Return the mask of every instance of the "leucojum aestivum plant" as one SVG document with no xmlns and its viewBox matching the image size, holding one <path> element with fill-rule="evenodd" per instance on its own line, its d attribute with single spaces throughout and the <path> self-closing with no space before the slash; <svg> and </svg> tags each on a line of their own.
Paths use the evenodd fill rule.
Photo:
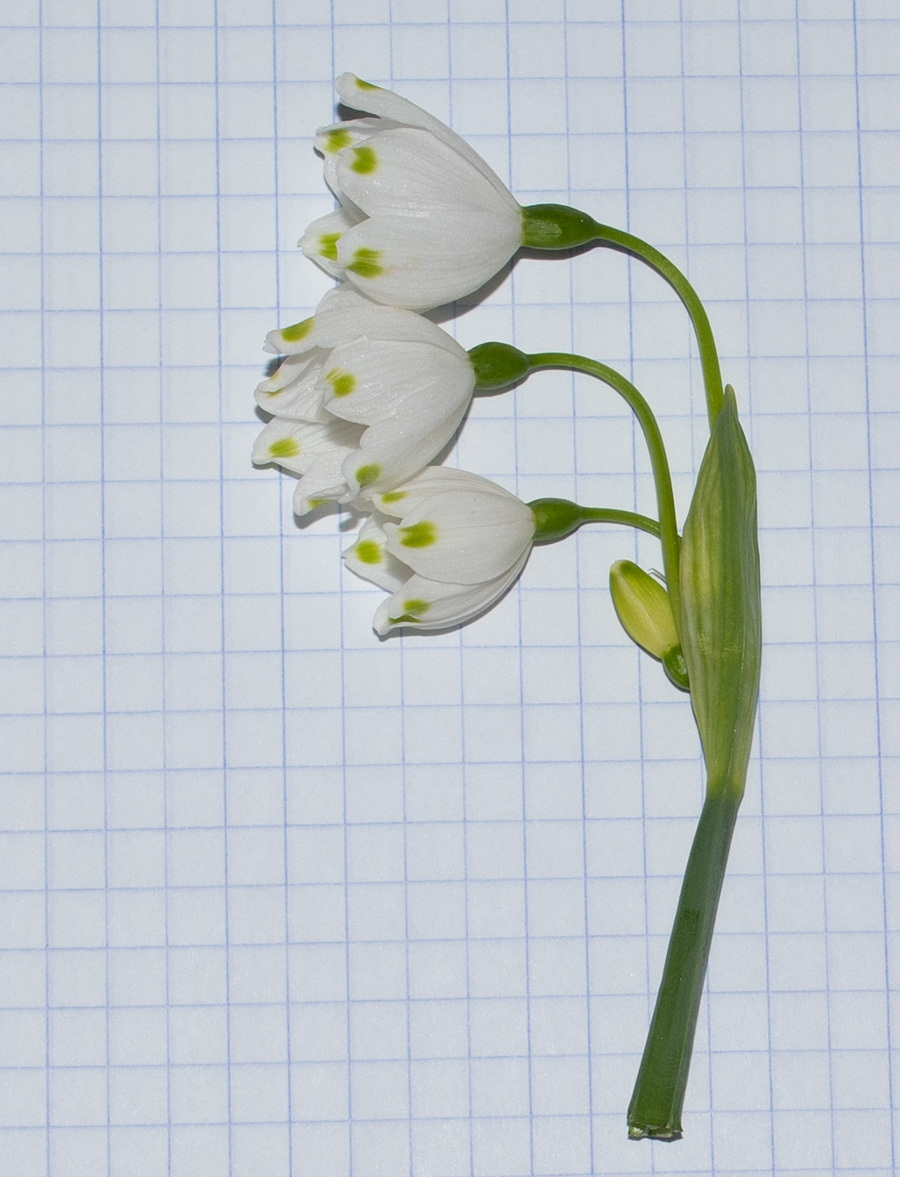
<svg viewBox="0 0 900 1177">
<path fill-rule="evenodd" d="M 336 85 L 341 101 L 363 116 L 320 129 L 316 141 L 338 209 L 310 225 L 299 242 L 305 253 L 338 280 L 311 318 L 268 334 L 267 349 L 284 359 L 255 395 L 270 419 L 253 447 L 253 459 L 300 475 L 292 501 L 299 516 L 332 499 L 367 515 L 355 542 L 343 556 L 348 566 L 389 593 L 374 615 L 374 630 L 441 630 L 471 621 L 496 602 L 521 574 L 533 544 L 557 542 L 588 522 L 635 527 L 659 539 L 663 566 L 659 579 L 626 559 L 609 571 L 612 603 L 627 634 L 659 663 L 674 687 L 689 694 L 708 772 L 705 800 L 684 876 L 656 1005 L 628 1113 L 628 1135 L 673 1140 L 681 1136 L 681 1112 L 718 901 L 749 760 L 760 676 L 761 618 L 754 467 L 730 386 L 723 387 L 713 334 L 702 304 L 686 278 L 662 253 L 638 238 L 564 205 L 521 206 L 478 154 L 439 120 L 391 92 L 344 73 Z M 683 530 L 679 533 L 666 450 L 655 415 L 637 388 L 616 371 L 595 359 L 555 351 L 529 355 L 505 343 L 486 342 L 467 351 L 421 313 L 472 293 L 494 276 L 521 247 L 549 251 L 605 245 L 648 264 L 677 293 L 694 326 L 711 429 Z M 608 385 L 630 405 L 649 450 L 658 517 L 546 498 L 526 503 L 482 476 L 431 464 L 457 432 L 475 392 L 502 390 L 547 367 L 585 373 Z"/>
</svg>

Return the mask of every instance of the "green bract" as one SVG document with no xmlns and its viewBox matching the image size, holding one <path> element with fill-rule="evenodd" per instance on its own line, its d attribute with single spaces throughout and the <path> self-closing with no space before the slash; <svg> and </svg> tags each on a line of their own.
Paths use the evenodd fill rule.
<svg viewBox="0 0 900 1177">
<path fill-rule="evenodd" d="M 761 607 L 755 470 L 746 440 L 738 419 L 734 393 L 729 387 L 705 452 L 685 525 L 681 553 L 682 647 L 692 686 L 691 699 L 707 766 L 709 789 L 726 788 L 743 792 L 757 706 L 761 659 Z"/>
</svg>

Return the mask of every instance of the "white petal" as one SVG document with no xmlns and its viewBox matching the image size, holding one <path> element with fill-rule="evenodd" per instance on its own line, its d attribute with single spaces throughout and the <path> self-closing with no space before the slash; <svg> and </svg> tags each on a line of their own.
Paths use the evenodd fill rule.
<svg viewBox="0 0 900 1177">
<path fill-rule="evenodd" d="M 332 419 L 322 406 L 323 396 L 319 383 L 319 369 L 317 365 L 297 380 L 281 389 L 271 393 L 257 390 L 255 394 L 256 401 L 263 410 L 285 419 L 298 420 L 312 423 L 325 424 Z"/>
<path fill-rule="evenodd" d="M 345 502 L 347 494 L 347 489 L 339 471 L 334 468 L 338 455 L 325 455 L 313 465 L 307 473 L 299 481 L 293 495 L 292 508 L 295 515 L 302 516 L 326 502 L 330 501 Z"/>
<path fill-rule="evenodd" d="M 468 621 L 485 611 L 503 595 L 518 577 L 528 557 L 527 549 L 511 569 L 491 581 L 473 586 L 469 585 L 437 583 L 419 575 L 412 576 L 404 585 L 379 607 L 373 620 L 373 629 L 382 636 L 392 629 L 407 625 L 420 630 L 444 629 Z"/>
<path fill-rule="evenodd" d="M 489 166 L 468 143 L 437 118 L 411 102 L 390 91 L 364 83 L 355 75 L 348 72 L 340 76 L 336 82 L 336 89 L 339 96 L 347 106 L 399 123 L 428 130 L 466 159 L 499 190 L 508 194 L 506 187 Z"/>
<path fill-rule="evenodd" d="M 320 350 L 318 355 L 302 354 L 285 358 L 269 378 L 259 384 L 256 391 L 262 396 L 273 395 L 303 376 L 311 370 L 317 370 L 321 367 L 322 355 Z"/>
<path fill-rule="evenodd" d="M 285 360 L 273 377 L 257 386 L 255 398 L 260 407 L 265 411 L 281 417 L 321 423 L 326 423 L 330 418 L 322 407 L 323 393 L 319 384 L 324 354 L 319 351 L 310 355 L 303 355 Z"/>
<path fill-rule="evenodd" d="M 495 213 L 516 223 L 521 241 L 522 215 L 518 203 L 497 191 L 466 159 L 427 131 L 406 127 L 380 132 L 361 147 L 343 149 L 336 158 L 336 174 L 339 187 L 357 207 L 370 216 L 383 212 L 419 213 L 444 208 L 457 208 Z"/>
<path fill-rule="evenodd" d="M 426 343 L 368 339 L 336 348 L 329 355 L 328 364 L 333 372 L 344 374 L 352 389 L 336 394 L 338 378 L 325 374 L 323 381 L 326 390 L 324 404 L 332 414 L 368 425 L 414 409 L 414 401 L 437 405 L 451 415 L 468 403 L 474 388 L 474 370 L 465 352 L 458 356 Z"/>
<path fill-rule="evenodd" d="M 456 420 L 442 417 L 430 431 L 410 437 L 398 422 L 387 421 L 371 427 L 364 433 L 359 452 L 348 457 L 343 468 L 346 479 L 354 494 L 361 493 L 365 497 L 386 492 L 416 474 L 445 447 L 455 433 L 463 414 L 463 409 Z M 421 419 L 417 424 L 423 426 Z"/>
<path fill-rule="evenodd" d="M 352 217 L 346 208 L 342 207 L 334 212 L 318 219 L 309 225 L 298 244 L 306 256 L 312 260 L 333 277 L 342 277 L 342 270 L 337 261 L 336 246 L 343 233 L 357 222 L 358 218 Z"/>
<path fill-rule="evenodd" d="M 336 168 L 339 153 L 343 148 L 362 145 L 380 130 L 385 129 L 385 122 L 377 117 L 360 119 L 319 128 L 315 138 L 315 148 L 323 155 L 325 179 L 328 185 L 336 195 L 343 196 Z"/>
<path fill-rule="evenodd" d="M 335 349 L 331 354 L 335 389 L 341 388 L 345 395 L 325 396 L 326 410 L 345 419 L 370 426 L 361 438 L 359 453 L 346 460 L 344 474 L 354 493 L 361 488 L 366 495 L 386 491 L 412 478 L 433 460 L 453 437 L 471 400 L 475 379 L 467 356 L 460 359 L 432 345 L 374 341 L 360 342 L 352 346 Z"/>
<path fill-rule="evenodd" d="M 375 514 L 366 520 L 354 545 L 342 554 L 347 567 L 363 578 L 369 580 L 390 593 L 397 592 L 412 574 L 410 569 L 387 552 L 381 517 Z"/>
<path fill-rule="evenodd" d="M 385 493 L 373 493 L 371 497 L 378 511 L 388 516 L 401 518 L 429 499 L 434 493 L 454 489 L 476 490 L 484 494 L 495 494 L 504 498 L 516 498 L 499 485 L 481 476 L 467 471 L 445 466 L 428 466 L 412 479 Z"/>
<path fill-rule="evenodd" d="M 530 508 L 512 495 L 499 495 L 478 490 L 449 488 L 424 498 L 403 514 L 400 524 L 385 523 L 388 550 L 420 574 L 436 581 L 472 585 L 490 580 L 502 574 L 515 564 L 530 547 L 534 534 L 534 517 Z"/>
<path fill-rule="evenodd" d="M 299 322 L 282 329 L 278 329 L 268 332 L 264 346 L 266 352 L 277 355 L 295 355 L 304 353 L 317 346 L 315 316 L 312 316 Z"/>
<path fill-rule="evenodd" d="M 333 419 L 326 425 L 314 424 L 275 417 L 258 436 L 253 447 L 252 460 L 257 466 L 273 463 L 293 472 L 304 474 L 323 456 L 333 457 L 335 470 L 339 472 L 342 461 L 357 447 L 361 430 L 358 426 Z"/>
<path fill-rule="evenodd" d="M 468 354 L 448 333 L 429 320 L 410 311 L 373 302 L 349 283 L 345 283 L 332 292 L 333 296 L 327 304 L 323 301 L 316 313 L 317 337 L 322 347 L 334 347 L 351 342 L 364 336 L 375 339 L 429 343 L 442 348 L 461 359 Z"/>
<path fill-rule="evenodd" d="M 326 158 L 333 158 L 344 148 L 366 140 L 374 133 L 385 126 L 384 121 L 376 116 L 345 121 L 318 128 L 315 138 L 315 148 Z"/>
<path fill-rule="evenodd" d="M 348 280 L 374 301 L 422 311 L 449 302 L 474 292 L 497 273 L 520 247 L 521 227 L 516 219 L 496 214 L 449 210 L 433 217 L 421 218 L 409 215 L 385 214 L 370 218 L 347 230 L 337 243 L 338 263 Z"/>
</svg>

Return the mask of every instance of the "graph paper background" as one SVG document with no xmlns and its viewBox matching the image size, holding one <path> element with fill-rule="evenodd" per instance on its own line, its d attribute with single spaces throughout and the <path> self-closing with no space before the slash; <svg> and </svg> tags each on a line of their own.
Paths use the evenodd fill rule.
<svg viewBox="0 0 900 1177">
<path fill-rule="evenodd" d="M 431 1177 L 616 1174 L 891 1174 L 896 1163 L 891 1014 L 897 943 L 900 509 L 898 383 L 900 308 L 900 14 L 889 0 L 259 0 L 0 0 L 0 360 L 3 364 L 0 525 L 0 1173 L 14 1177 Z M 714 943 L 680 1145 L 628 1144 L 624 1119 L 703 783 L 689 707 L 618 631 L 605 586 L 609 562 L 623 556 L 659 561 L 652 545 L 605 527 L 535 553 L 516 591 L 463 632 L 377 641 L 369 626 L 381 593 L 341 570 L 347 518 L 327 514 L 300 528 L 290 514 L 291 479 L 249 465 L 265 331 L 308 315 L 331 283 L 294 249 L 303 226 L 332 207 L 310 137 L 333 117 L 332 78 L 346 68 L 396 89 L 449 121 L 487 157 L 523 202 L 563 200 L 651 240 L 685 268 L 706 303 L 759 465 L 766 647 L 758 739 Z M 661 283 L 619 255 L 598 251 L 571 261 L 522 259 L 490 296 L 448 325 L 467 346 L 488 338 L 585 351 L 630 373 L 662 415 L 683 513 L 705 439 L 704 404 L 684 313 Z M 626 413 L 602 387 L 546 373 L 511 394 L 478 401 L 450 460 L 521 493 L 650 510 L 648 464 Z"/>
</svg>

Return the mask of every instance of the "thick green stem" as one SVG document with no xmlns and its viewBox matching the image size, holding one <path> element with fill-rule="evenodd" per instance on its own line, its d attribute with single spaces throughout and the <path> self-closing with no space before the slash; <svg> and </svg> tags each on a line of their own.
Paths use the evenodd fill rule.
<svg viewBox="0 0 900 1177">
<path fill-rule="evenodd" d="M 671 478 L 666 450 L 657 421 L 647 402 L 635 386 L 613 369 L 587 357 L 565 353 L 547 352 L 528 356 L 531 371 L 542 368 L 562 368 L 586 373 L 602 381 L 619 393 L 632 409 L 642 429 L 648 448 L 656 491 L 659 517 L 659 530 L 665 577 L 678 632 L 680 637 L 680 573 L 679 568 L 680 538 L 678 532 Z"/>
<path fill-rule="evenodd" d="M 688 860 L 653 1018 L 628 1112 L 629 1137 L 675 1140 L 681 1137 L 681 1115 L 699 1009 L 719 899 L 744 781 L 710 785 Z"/>
</svg>

